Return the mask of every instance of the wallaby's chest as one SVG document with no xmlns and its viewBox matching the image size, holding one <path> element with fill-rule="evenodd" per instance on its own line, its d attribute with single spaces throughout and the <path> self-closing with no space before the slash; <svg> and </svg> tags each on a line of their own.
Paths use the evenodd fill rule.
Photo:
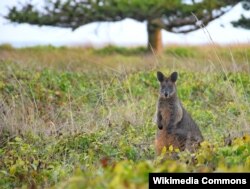
<svg viewBox="0 0 250 189">
<path fill-rule="evenodd" d="M 158 107 L 158 111 L 159 111 L 162 117 L 162 120 L 165 120 L 163 121 L 168 122 L 172 113 L 172 109 L 171 108 L 168 104 L 164 103 L 165 104 L 160 104 Z"/>
<path fill-rule="evenodd" d="M 179 101 L 177 100 L 172 102 L 164 101 L 159 101 L 158 106 L 158 110 L 160 113 L 162 117 L 163 122 L 166 124 L 168 124 L 170 120 L 170 119 L 176 124 L 180 121 L 181 121 L 183 113 L 182 107 Z M 172 119 L 170 118 L 172 117 Z"/>
</svg>

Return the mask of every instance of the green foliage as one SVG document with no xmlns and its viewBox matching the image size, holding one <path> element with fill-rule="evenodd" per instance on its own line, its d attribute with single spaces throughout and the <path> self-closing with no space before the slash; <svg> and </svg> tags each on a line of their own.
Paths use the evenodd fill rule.
<svg viewBox="0 0 250 189">
<path fill-rule="evenodd" d="M 249 29 L 250 27 L 250 23 L 249 18 L 246 18 L 246 17 L 242 15 L 240 19 L 237 21 L 232 22 L 233 26 L 236 27 L 241 27 L 247 29 Z"/>
<path fill-rule="evenodd" d="M 166 54 L 174 55 L 175 56 L 184 58 L 187 57 L 197 57 L 198 54 L 199 56 L 199 49 L 188 47 L 173 47 L 175 48 L 171 47 L 173 48 L 167 48 L 165 52 L 166 52 Z"/>
<path fill-rule="evenodd" d="M 243 15 L 241 15 L 241 18 L 239 20 L 235 21 L 232 22 L 233 26 L 236 27 L 241 27 L 247 29 L 249 29 L 250 27 L 250 19 L 246 17 Z M 242 6 L 246 11 L 249 11 L 250 9 L 250 2 L 248 1 L 243 1 Z"/>
<path fill-rule="evenodd" d="M 145 48 L 141 47 L 137 48 L 130 48 L 118 47 L 112 46 L 108 46 L 97 50 L 95 50 L 95 54 L 96 53 L 99 55 L 107 55 L 118 54 L 127 56 L 128 55 L 134 55 L 143 54 L 147 52 Z"/>
<path fill-rule="evenodd" d="M 1 45 L 0 46 L 0 50 L 12 50 L 14 48 L 10 45 L 12 44 L 3 44 Z"/>
<path fill-rule="evenodd" d="M 1 185 L 8 188 L 9 187 L 11 188 L 21 186 L 36 185 L 40 182 L 43 186 L 47 186 L 57 182 L 61 178 L 65 177 L 69 171 L 69 167 L 64 166 L 60 163 L 56 161 L 51 161 L 50 157 L 51 158 L 54 152 L 53 148 L 49 144 L 45 145 L 45 143 L 42 138 L 32 135 L 28 135 L 24 138 L 16 137 L 8 142 L 8 144 L 1 148 L 2 152 L 0 155 L 1 157 L 0 165 Z"/>
<path fill-rule="evenodd" d="M 150 25 L 159 27 L 170 31 L 179 32 L 186 32 L 191 30 L 177 30 L 175 29 L 187 25 L 192 25 L 194 29 L 198 29 L 201 27 L 197 23 L 196 19 L 193 18 L 192 13 L 196 15 L 205 26 L 212 20 L 223 14 L 225 10 L 222 11 L 223 7 L 227 7 L 232 6 L 241 1 L 238 0 L 233 0 L 229 1 L 225 0 L 208 0 L 197 2 L 194 1 L 186 3 L 181 0 L 149 0 L 145 1 L 135 0 L 112 0 L 86 1 L 81 0 L 79 1 L 69 0 L 65 1 L 59 0 L 55 1 L 45 1 L 44 10 L 46 11 L 39 11 L 32 3 L 28 3 L 20 7 L 12 7 L 6 17 L 14 22 L 22 23 L 27 22 L 32 24 L 45 25 L 52 25 L 62 27 L 69 27 L 75 29 L 85 24 L 96 21 L 118 21 L 127 18 L 132 18 L 141 21 L 147 21 Z M 208 17 L 208 15 L 212 15 L 213 10 L 218 12 L 217 17 L 212 16 Z M 163 19 L 168 21 L 166 22 L 162 22 Z"/>
<path fill-rule="evenodd" d="M 74 188 L 78 186 L 92 188 L 117 188 L 118 185 L 121 188 L 132 188 L 137 187 L 142 188 L 146 188 L 148 183 L 148 172 L 185 172 L 189 171 L 208 172 L 215 171 L 222 172 L 248 172 L 250 169 L 249 153 L 250 147 L 250 135 L 244 135 L 243 137 L 232 139 L 231 146 L 227 146 L 222 143 L 211 143 L 204 141 L 198 151 L 193 154 L 186 152 L 178 152 L 179 160 L 164 160 L 166 157 L 165 153 L 169 154 L 176 153 L 169 149 L 155 160 L 146 160 L 141 157 L 137 160 L 133 160 L 126 152 L 126 145 L 120 144 L 116 151 L 116 155 L 106 154 L 105 141 L 101 139 L 109 133 L 101 132 L 102 133 L 90 135 L 82 134 L 75 136 L 66 137 L 56 140 L 44 142 L 42 138 L 29 135 L 24 139 L 16 137 L 12 140 L 3 148 L 1 148 L 0 155 L 1 159 L 0 164 L 1 185 L 8 188 L 11 187 L 28 186 L 31 184 L 45 187 L 58 183 L 55 187 L 59 187 Z M 68 180 L 56 183 L 69 175 L 73 175 Z M 137 148 L 134 153 L 138 153 L 140 148 Z"/>
<path fill-rule="evenodd" d="M 57 48 L 51 47 L 38 47 L 25 49 L 1 49 L 0 54 L 3 59 L 0 65 L 0 118 L 1 122 L 0 149 L 0 188 L 28 188 L 32 187 L 45 188 L 147 188 L 148 172 L 250 172 L 250 137 L 247 133 L 250 114 L 249 104 L 250 100 L 250 78 L 245 61 L 250 55 L 246 53 L 244 59 L 239 55 L 244 48 L 234 48 L 226 55 L 226 49 L 220 49 L 216 52 L 224 61 L 217 63 L 215 59 L 211 59 L 212 50 L 207 47 L 202 49 L 179 47 L 171 47 L 162 57 L 158 57 L 159 65 L 149 64 L 156 59 L 142 53 L 142 49 L 132 49 L 124 52 L 121 48 L 109 47 L 101 50 Z M 154 142 L 156 127 L 152 120 L 154 116 L 159 84 L 156 78 L 156 70 L 160 70 L 167 75 L 174 70 L 178 70 L 177 90 L 182 103 L 190 113 L 201 129 L 205 139 L 197 152 L 191 153 L 186 151 L 182 152 L 172 147 L 163 150 L 162 156 L 156 157 L 154 147 Z M 209 71 L 207 59 L 214 60 L 213 65 L 217 69 Z M 230 53 L 233 57 L 237 57 L 237 64 L 230 64 L 228 60 Z M 225 72 L 220 72 L 221 64 L 225 64 Z M 95 64 L 89 60 L 95 60 L 100 64 Z M 236 65 L 239 71 L 235 72 Z M 138 52 L 140 56 L 134 53 Z"/>
</svg>

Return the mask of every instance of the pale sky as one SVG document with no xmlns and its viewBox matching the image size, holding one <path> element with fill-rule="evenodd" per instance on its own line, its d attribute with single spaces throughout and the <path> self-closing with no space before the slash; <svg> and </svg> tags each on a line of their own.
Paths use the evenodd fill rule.
<svg viewBox="0 0 250 189">
<path fill-rule="evenodd" d="M 113 23 L 92 23 L 81 27 L 74 31 L 70 29 L 44 26 L 42 27 L 26 24 L 21 24 L 11 23 L 2 17 L 0 19 L 0 44 L 8 43 L 16 47 L 32 46 L 37 45 L 47 45 L 49 44 L 57 46 L 66 45 L 68 46 L 73 45 L 101 46 L 109 44 L 121 46 L 139 46 L 146 45 L 147 41 L 146 23 L 140 22 L 130 19 L 126 19 L 122 21 Z M 188 33 L 189 34 L 174 34 L 166 31 L 162 31 L 164 44 L 203 44 L 215 42 L 219 44 L 240 43 L 250 43 L 250 30 L 241 29 L 232 27 L 230 21 L 239 19 L 242 12 L 245 15 L 250 17 L 250 11 L 247 12 L 243 10 L 241 5 L 237 5 L 232 11 L 212 22 L 206 27 L 206 30 L 200 30 Z M 0 0 L 0 14 L 7 14 L 7 6 L 12 6 L 17 4 L 17 2 L 27 2 L 27 0 Z M 42 2 L 41 0 L 36 0 L 38 4 Z M 211 42 L 210 36 L 212 38 Z"/>
</svg>

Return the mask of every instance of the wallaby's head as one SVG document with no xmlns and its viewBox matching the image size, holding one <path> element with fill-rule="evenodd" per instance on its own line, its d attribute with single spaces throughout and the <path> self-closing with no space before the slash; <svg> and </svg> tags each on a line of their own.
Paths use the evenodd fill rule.
<svg viewBox="0 0 250 189">
<path fill-rule="evenodd" d="M 170 98 L 176 95 L 176 87 L 175 83 L 178 77 L 178 73 L 177 72 L 173 72 L 169 77 L 163 76 L 165 75 L 161 72 L 157 72 L 157 78 L 160 83 L 160 97 L 165 98 Z"/>
</svg>

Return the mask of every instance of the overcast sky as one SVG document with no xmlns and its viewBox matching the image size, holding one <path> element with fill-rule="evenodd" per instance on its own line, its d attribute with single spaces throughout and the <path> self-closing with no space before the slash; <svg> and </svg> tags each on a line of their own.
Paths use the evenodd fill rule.
<svg viewBox="0 0 250 189">
<path fill-rule="evenodd" d="M 92 23 L 81 27 L 74 31 L 70 29 L 44 26 L 42 27 L 36 26 L 32 26 L 28 24 L 20 24 L 12 23 L 0 16 L 0 44 L 8 43 L 16 47 L 39 45 L 47 45 L 49 44 L 58 46 L 63 45 L 77 45 L 100 46 L 110 44 L 122 46 L 131 46 L 146 45 L 147 41 L 146 23 L 140 22 L 130 19 L 126 19 L 122 21 L 113 23 Z M 174 34 L 169 32 L 163 31 L 163 38 L 164 44 L 201 44 L 212 43 L 214 42 L 219 44 L 238 43 L 250 43 L 250 30 L 241 29 L 232 27 L 230 22 L 233 20 L 237 20 L 243 12 L 246 16 L 250 16 L 250 11 L 247 12 L 243 10 L 241 5 L 237 5 L 233 10 L 216 20 L 210 23 L 206 28 L 206 30 L 200 30 L 188 33 L 189 34 Z M 17 2 L 27 2 L 27 0 L 0 0 L 0 14 L 4 16 L 7 12 L 7 8 L 17 4 Z M 35 0 L 38 5 L 41 0 Z"/>
</svg>

